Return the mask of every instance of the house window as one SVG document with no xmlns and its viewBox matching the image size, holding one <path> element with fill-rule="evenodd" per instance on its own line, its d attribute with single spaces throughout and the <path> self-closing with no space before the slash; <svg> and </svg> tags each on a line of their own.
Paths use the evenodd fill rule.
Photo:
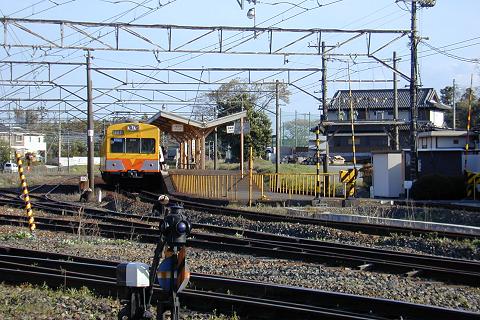
<svg viewBox="0 0 480 320">
<path fill-rule="evenodd" d="M 453 142 L 453 144 L 459 144 L 459 140 L 458 139 L 454 139 Z"/>
<path fill-rule="evenodd" d="M 375 114 L 376 119 L 379 120 L 383 120 L 384 118 L 384 111 L 376 111 Z"/>
<path fill-rule="evenodd" d="M 15 142 L 22 142 L 23 138 L 22 140 L 22 136 L 18 135 L 15 135 Z"/>
<path fill-rule="evenodd" d="M 355 145 L 359 145 L 360 143 L 360 138 L 356 137 L 358 138 L 355 138 Z M 348 140 L 348 144 L 351 145 L 352 145 L 352 138 L 349 138 Z"/>
<path fill-rule="evenodd" d="M 38 141 L 40 144 L 41 140 L 41 137 L 38 137 Z"/>
</svg>

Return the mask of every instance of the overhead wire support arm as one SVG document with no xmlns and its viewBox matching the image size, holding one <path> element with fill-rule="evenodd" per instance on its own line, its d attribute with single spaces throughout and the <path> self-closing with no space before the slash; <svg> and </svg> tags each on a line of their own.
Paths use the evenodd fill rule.
<svg viewBox="0 0 480 320">
<path fill-rule="evenodd" d="M 372 58 L 378 62 L 392 71 L 399 75 L 407 81 L 410 81 L 411 78 L 405 74 L 393 67 L 388 64 L 380 59 L 372 55 L 369 55 L 370 58 Z"/>
<path fill-rule="evenodd" d="M 310 96 L 316 100 L 320 102 L 322 101 L 322 99 L 312 94 L 298 86 L 292 83 L 290 83 L 288 84 L 294 87 L 304 93 Z"/>
<path fill-rule="evenodd" d="M 345 43 L 354 40 L 364 34 L 405 34 L 406 30 L 368 29 L 349 30 L 345 29 L 323 29 L 277 28 L 218 26 L 199 26 L 177 25 L 114 23 L 62 20 L 22 19 L 4 17 L 0 19 L 4 26 L 3 45 L 9 48 L 71 49 L 149 52 L 205 53 L 255 54 L 288 55 L 319 55 L 318 50 L 311 51 L 307 49 L 303 50 L 286 50 L 294 44 L 311 37 L 320 39 L 322 33 L 354 34 Z M 225 41 L 228 37 L 227 32 L 231 33 L 240 32 L 248 32 L 255 33 L 256 37 L 248 37 L 244 42 L 252 41 L 266 33 L 270 39 L 258 51 L 234 50 L 238 43 L 231 47 Z M 65 36 L 65 28 L 69 28 L 73 32 L 91 39 L 90 43 L 85 44 L 69 41 Z M 216 49 L 193 45 L 198 43 L 200 39 L 211 40 L 210 36 L 216 31 L 220 33 Z M 128 45 L 122 46 L 119 40 L 123 31 L 134 37 L 143 40 L 134 46 Z M 30 35 L 23 38 L 20 44 L 6 36 L 9 28 L 14 32 L 26 33 Z M 102 36 L 92 36 L 89 32 L 89 28 L 95 29 L 102 28 L 106 31 Z M 276 48 L 273 44 L 274 33 L 279 34 L 289 34 L 289 37 L 276 37 Z M 153 35 L 149 31 L 147 35 L 146 30 L 153 30 L 161 33 Z M 48 25 L 60 27 L 57 29 L 49 29 Z M 35 25 L 42 25 L 47 27 L 35 28 Z M 104 35 L 115 34 L 106 39 Z M 177 38 L 183 40 L 176 45 Z M 199 36 L 197 31 L 205 31 Z M 297 40 L 289 42 L 288 38 Z M 340 43 L 336 47 L 342 46 L 344 43 Z M 164 47 L 159 43 L 165 43 Z M 181 36 L 176 36 L 179 32 Z M 160 39 L 155 41 L 150 39 Z M 227 45 L 229 49 L 225 49 Z"/>
</svg>

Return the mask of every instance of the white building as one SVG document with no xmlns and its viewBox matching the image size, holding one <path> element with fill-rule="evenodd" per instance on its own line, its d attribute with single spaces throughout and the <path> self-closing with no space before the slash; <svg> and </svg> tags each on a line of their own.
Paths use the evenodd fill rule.
<svg viewBox="0 0 480 320">
<path fill-rule="evenodd" d="M 467 141 L 467 131 L 445 130 L 433 130 L 435 131 L 420 132 L 418 135 L 418 149 L 421 150 L 445 149 L 458 148 L 465 148 Z M 469 145 L 469 150 L 473 150 L 477 148 L 476 144 L 478 144 L 475 134 L 471 132 L 468 139 Z"/>
<path fill-rule="evenodd" d="M 0 140 L 6 141 L 10 145 L 12 149 L 23 154 L 29 152 L 34 153 L 38 156 L 44 158 L 46 154 L 47 149 L 44 135 L 27 131 L 20 127 L 8 127 L 4 125 L 0 124 Z"/>
</svg>

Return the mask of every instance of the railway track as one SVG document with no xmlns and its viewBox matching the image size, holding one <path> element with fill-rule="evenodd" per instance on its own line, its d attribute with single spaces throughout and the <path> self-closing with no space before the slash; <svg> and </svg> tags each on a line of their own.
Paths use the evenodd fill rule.
<svg viewBox="0 0 480 320">
<path fill-rule="evenodd" d="M 360 232 L 366 234 L 389 236 L 393 234 L 421 236 L 427 235 L 431 235 L 436 237 L 462 240 L 463 239 L 478 239 L 480 235 L 445 231 L 432 231 L 410 227 L 402 227 L 386 225 L 352 222 L 321 221 L 317 219 L 304 217 L 295 217 L 284 215 L 274 214 L 237 209 L 211 204 L 172 198 L 173 201 L 183 202 L 184 208 L 199 211 L 199 210 L 213 214 L 237 217 L 242 217 L 256 221 L 267 222 L 284 222 L 308 225 L 316 225 L 354 232 Z M 143 190 L 138 193 L 143 200 L 153 203 L 157 200 L 159 194 Z"/>
<path fill-rule="evenodd" d="M 321 241 L 275 235 L 266 233 L 202 224 L 193 224 L 194 229 L 193 238 L 188 240 L 188 246 L 213 250 L 226 250 L 234 252 L 279 258 L 300 260 L 337 266 L 345 266 L 365 270 L 402 274 L 473 286 L 480 286 L 480 262 L 474 261 L 406 253 Z M 142 217 L 135 215 L 89 208 L 85 208 L 83 217 L 79 218 L 76 205 L 47 201 L 43 203 L 35 203 L 35 207 L 50 212 L 64 216 L 60 218 L 50 217 L 36 217 L 37 228 L 46 230 L 76 233 L 80 232 L 113 238 L 132 239 L 145 242 L 156 243 L 158 239 L 157 225 L 160 219 L 156 217 Z M 0 224 L 26 225 L 25 219 L 22 215 L 0 214 Z M 11 205 L 21 205 L 21 200 L 0 200 L 0 204 Z M 96 219 L 93 223 L 85 218 Z M 204 230 L 210 233 L 198 232 Z"/>
<path fill-rule="evenodd" d="M 475 313 L 375 298 L 278 285 L 211 275 L 192 273 L 189 288 L 180 294 L 182 304 L 192 310 L 199 311 L 210 311 L 214 309 L 227 314 L 234 312 L 239 316 L 251 319 L 352 319 L 420 319 L 455 320 L 479 319 L 479 314 Z M 0 280 L 9 283 L 19 283 L 30 282 L 36 284 L 46 283 L 53 287 L 77 287 L 87 286 L 98 294 L 113 297 L 122 296 L 122 290 L 116 286 L 115 266 L 117 262 L 101 260 L 0 246 Z"/>
</svg>

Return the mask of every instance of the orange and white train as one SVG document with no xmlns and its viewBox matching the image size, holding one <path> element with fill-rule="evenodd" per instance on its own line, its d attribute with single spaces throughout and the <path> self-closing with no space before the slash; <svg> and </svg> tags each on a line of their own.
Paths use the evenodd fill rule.
<svg viewBox="0 0 480 320">
<path fill-rule="evenodd" d="M 108 184 L 114 184 L 134 179 L 151 180 L 149 179 L 157 180 L 161 179 L 161 168 L 163 161 L 163 157 L 162 150 L 160 146 L 160 131 L 158 127 L 149 124 L 128 122 L 130 123 L 119 123 L 111 125 L 106 129 L 105 136 L 101 151 L 101 157 L 100 170 L 104 181 Z"/>
</svg>

